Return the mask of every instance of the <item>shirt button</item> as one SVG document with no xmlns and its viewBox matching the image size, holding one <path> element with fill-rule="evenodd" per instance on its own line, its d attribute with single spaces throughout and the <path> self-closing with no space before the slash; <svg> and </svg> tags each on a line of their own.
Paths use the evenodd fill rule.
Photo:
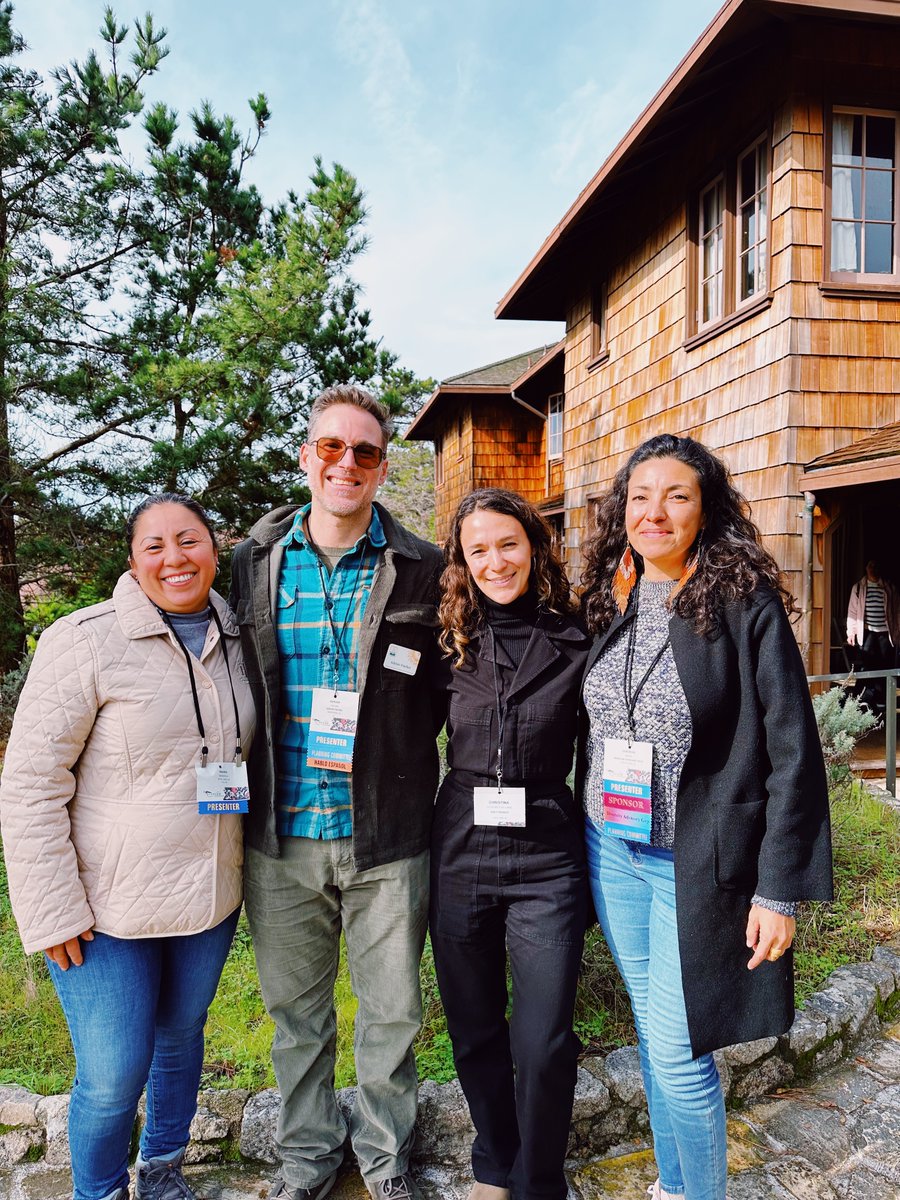
<svg viewBox="0 0 900 1200">
<path fill-rule="evenodd" d="M 209 690 L 212 686 L 212 682 L 209 680 L 203 680 L 203 687 Z"/>
<path fill-rule="evenodd" d="M 217 743 L 219 740 L 219 735 L 212 733 L 209 739 L 211 743 Z"/>
<path fill-rule="evenodd" d="M 326 656 L 330 653 L 330 646 L 326 645 L 321 648 L 321 655 Z"/>
<path fill-rule="evenodd" d="M 319 785 L 322 790 L 326 790 L 328 787 L 328 782 L 324 779 L 320 781 L 320 785 Z"/>
</svg>

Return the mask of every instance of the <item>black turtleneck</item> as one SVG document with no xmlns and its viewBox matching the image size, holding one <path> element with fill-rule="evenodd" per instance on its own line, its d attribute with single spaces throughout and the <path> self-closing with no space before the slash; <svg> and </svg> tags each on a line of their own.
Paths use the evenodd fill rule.
<svg viewBox="0 0 900 1200">
<path fill-rule="evenodd" d="M 482 593 L 480 600 L 486 620 L 493 630 L 496 640 L 517 668 L 523 658 L 538 616 L 538 603 L 536 595 L 531 588 L 521 596 L 506 604 L 497 604 Z"/>
</svg>

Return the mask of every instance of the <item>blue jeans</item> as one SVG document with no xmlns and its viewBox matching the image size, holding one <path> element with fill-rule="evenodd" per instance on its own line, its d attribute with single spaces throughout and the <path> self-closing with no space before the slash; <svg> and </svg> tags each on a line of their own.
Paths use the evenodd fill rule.
<svg viewBox="0 0 900 1200">
<path fill-rule="evenodd" d="M 125 940 L 95 932 L 94 941 L 82 943 L 84 965 L 63 971 L 50 962 L 50 973 L 65 1014 L 75 1050 L 76 1070 L 69 1110 L 69 1135 L 75 1200 L 100 1200 L 128 1183 L 128 1152 L 139 1100 L 146 1084 L 147 1112 L 140 1148 L 144 1160 L 173 1153 L 188 1145 L 190 1123 L 195 1112 L 204 1047 L 203 1028 L 237 924 L 239 907 L 216 927 L 194 935 Z"/>
<path fill-rule="evenodd" d="M 692 1056 L 683 992 L 676 919 L 673 852 L 605 835 L 591 820 L 587 820 L 586 836 L 590 884 L 599 921 L 630 997 L 639 1041 L 640 1056 L 661 1187 L 671 1193 L 684 1194 L 687 1200 L 724 1200 L 726 1185 L 726 1142 L 724 1102 L 719 1077 L 712 1055 Z"/>
</svg>

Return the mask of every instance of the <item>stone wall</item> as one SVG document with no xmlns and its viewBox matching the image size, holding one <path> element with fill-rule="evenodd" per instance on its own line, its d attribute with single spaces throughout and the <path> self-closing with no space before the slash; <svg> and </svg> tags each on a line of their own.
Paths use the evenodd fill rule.
<svg viewBox="0 0 900 1200">
<path fill-rule="evenodd" d="M 880 1022 L 900 1012 L 900 940 L 876 948 L 871 962 L 836 969 L 823 989 L 808 1000 L 787 1034 L 731 1047 L 716 1054 L 729 1106 L 735 1107 L 778 1088 L 801 1082 L 851 1054 L 856 1044 L 876 1031 Z M 626 1047 L 604 1056 L 584 1057 L 579 1068 L 569 1152 L 572 1162 L 595 1158 L 613 1146 L 644 1135 L 649 1127 L 636 1047 Z M 273 1137 L 279 1096 L 273 1088 L 253 1094 L 246 1091 L 208 1089 L 201 1092 L 186 1161 L 193 1163 L 253 1161 L 268 1164 L 277 1162 Z M 4 1194 L 3 1177 L 20 1164 L 41 1162 L 48 1167 L 65 1167 L 69 1161 L 66 1127 L 68 1096 L 41 1097 L 15 1085 L 0 1087 L 0 1195 Z M 419 1087 L 420 1105 L 414 1158 L 418 1166 L 438 1172 L 468 1163 L 472 1129 L 458 1082 L 440 1085 L 428 1080 Z M 354 1088 L 338 1093 L 345 1116 L 353 1104 Z"/>
</svg>

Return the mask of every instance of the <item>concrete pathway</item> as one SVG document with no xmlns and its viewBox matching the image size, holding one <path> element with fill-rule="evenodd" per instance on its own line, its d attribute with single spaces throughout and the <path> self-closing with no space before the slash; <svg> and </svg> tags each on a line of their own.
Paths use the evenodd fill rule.
<svg viewBox="0 0 900 1200">
<path fill-rule="evenodd" d="M 729 1200 L 900 1200 L 900 1025 L 883 1028 L 875 1039 L 863 1045 L 851 1060 L 839 1064 L 806 1087 L 781 1090 L 729 1115 Z M 621 1146 L 607 1156 L 570 1169 L 570 1200 L 640 1200 L 656 1175 L 651 1153 L 644 1144 Z M 270 1174 L 240 1164 L 189 1167 L 188 1176 L 198 1195 L 208 1200 L 265 1200 Z M 0 1200 L 64 1200 L 71 1195 L 68 1172 L 35 1164 L 0 1172 Z M 426 1200 L 465 1200 L 472 1182 L 463 1173 L 424 1168 L 418 1179 Z M 367 1194 L 356 1171 L 347 1170 L 331 1193 L 331 1200 L 366 1200 Z"/>
</svg>

